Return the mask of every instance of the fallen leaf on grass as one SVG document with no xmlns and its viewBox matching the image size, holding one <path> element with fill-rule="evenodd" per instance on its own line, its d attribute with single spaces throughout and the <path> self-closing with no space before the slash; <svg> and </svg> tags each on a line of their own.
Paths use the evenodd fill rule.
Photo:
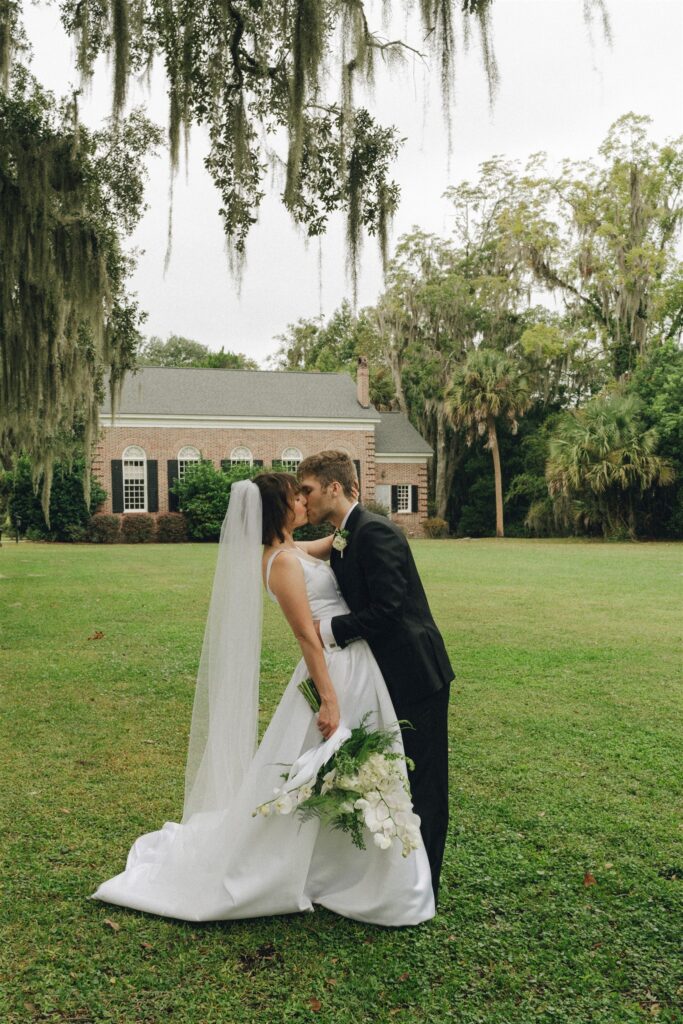
<svg viewBox="0 0 683 1024">
<path fill-rule="evenodd" d="M 326 982 L 329 986 L 335 986 L 339 983 L 338 982 L 336 978 L 328 978 L 327 977 Z"/>
<path fill-rule="evenodd" d="M 584 886 L 588 887 L 597 884 L 597 881 L 593 874 L 589 871 L 586 871 L 584 875 L 583 882 Z"/>
<path fill-rule="evenodd" d="M 141 946 L 146 949 L 150 950 L 154 949 L 153 945 L 150 943 L 145 941 L 141 941 Z"/>
<path fill-rule="evenodd" d="M 398 980 L 399 982 L 407 980 L 410 976 L 410 973 L 407 971 L 400 976 L 399 976 Z"/>
<path fill-rule="evenodd" d="M 320 1000 L 314 997 L 309 1000 L 309 1004 L 312 1010 L 316 1012 L 320 1011 L 322 1007 L 322 1004 Z"/>
<path fill-rule="evenodd" d="M 120 929 L 120 925 L 110 919 L 105 919 L 103 923 L 110 927 L 113 931 L 118 932 Z"/>
<path fill-rule="evenodd" d="M 88 637 L 87 639 L 90 640 L 98 640 L 104 638 L 104 633 L 100 630 L 96 630 L 93 635 Z"/>
<path fill-rule="evenodd" d="M 62 807 L 58 809 L 61 811 L 59 812 L 66 814 L 70 814 L 71 812 L 69 808 Z"/>
<path fill-rule="evenodd" d="M 604 864 L 604 869 L 609 870 L 613 868 L 613 863 L 609 862 L 605 863 Z"/>
</svg>

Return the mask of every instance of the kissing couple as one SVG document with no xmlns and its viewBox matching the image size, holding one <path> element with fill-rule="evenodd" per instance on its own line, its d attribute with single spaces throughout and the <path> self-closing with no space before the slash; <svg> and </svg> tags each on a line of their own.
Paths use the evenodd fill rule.
<svg viewBox="0 0 683 1024">
<path fill-rule="evenodd" d="M 387 926 L 416 925 L 435 916 L 448 819 L 447 713 L 452 670 L 441 635 L 435 625 L 405 534 L 387 518 L 367 511 L 356 501 L 359 486 L 353 461 L 340 451 L 323 451 L 300 462 L 297 475 L 273 471 L 233 484 L 219 543 L 216 569 L 197 678 L 187 760 L 183 818 L 139 837 L 130 849 L 124 871 L 99 885 L 92 899 L 192 922 L 251 918 L 313 910 L 316 904 L 351 919 Z M 344 833 L 324 826 L 318 818 L 284 813 L 266 817 L 253 812 L 282 785 L 282 765 L 323 767 L 366 716 L 372 729 L 394 731 L 393 752 L 415 762 L 408 781 L 414 813 L 419 816 L 421 842 L 405 857 L 399 845 L 356 847 Z M 258 708 L 264 587 L 285 616 L 303 654 L 258 745 Z M 293 532 L 304 524 L 332 523 L 334 533 L 320 540 L 295 542 Z M 321 701 L 316 714 L 298 687 L 312 679 Z M 401 733 L 399 720 L 412 724 Z"/>
</svg>

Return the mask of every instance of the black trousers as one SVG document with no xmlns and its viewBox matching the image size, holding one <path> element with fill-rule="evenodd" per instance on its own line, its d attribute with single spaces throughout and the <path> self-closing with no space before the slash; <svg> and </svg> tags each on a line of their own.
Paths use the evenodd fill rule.
<svg viewBox="0 0 683 1024">
<path fill-rule="evenodd" d="M 415 729 L 404 729 L 402 733 L 405 753 L 415 761 L 415 768 L 409 775 L 414 810 L 421 818 L 421 833 L 430 864 L 435 901 L 437 899 L 449 817 L 448 794 L 448 706 L 450 687 L 449 682 L 442 690 L 416 703 L 395 706 L 397 717 L 411 722 Z"/>
</svg>

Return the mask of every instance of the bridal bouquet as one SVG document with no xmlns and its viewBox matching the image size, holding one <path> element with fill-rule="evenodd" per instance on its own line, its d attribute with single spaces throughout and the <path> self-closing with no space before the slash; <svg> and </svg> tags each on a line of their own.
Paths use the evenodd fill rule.
<svg viewBox="0 0 683 1024">
<path fill-rule="evenodd" d="M 401 843 L 404 858 L 421 845 L 420 818 L 413 812 L 409 786 L 398 762 L 405 762 L 411 771 L 415 764 L 410 758 L 391 750 L 395 737 L 392 730 L 369 730 L 365 723 L 372 712 L 368 712 L 313 777 L 296 788 L 277 787 L 273 799 L 258 806 L 252 816 L 262 815 L 298 813 L 303 821 L 318 816 L 332 828 L 349 833 L 355 846 L 365 850 L 365 827 L 373 834 L 374 843 L 381 849 L 389 849 L 394 839 Z M 320 709 L 320 699 L 312 679 L 307 679 L 298 687 L 314 711 Z M 290 772 L 283 772 L 281 777 L 288 780 Z"/>
</svg>

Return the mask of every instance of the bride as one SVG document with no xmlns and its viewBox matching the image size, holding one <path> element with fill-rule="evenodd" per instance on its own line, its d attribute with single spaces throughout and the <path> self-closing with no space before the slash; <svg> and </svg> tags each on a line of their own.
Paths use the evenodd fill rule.
<svg viewBox="0 0 683 1024">
<path fill-rule="evenodd" d="M 187 762 L 183 818 L 137 838 L 129 852 L 125 870 L 101 884 L 90 898 L 186 921 L 212 921 L 311 911 L 316 903 L 350 919 L 387 926 L 415 925 L 435 916 L 429 861 L 423 845 L 403 858 L 399 842 L 384 851 L 370 841 L 362 851 L 346 835 L 328 828 L 315 817 L 303 822 L 294 814 L 265 817 L 252 814 L 281 784 L 283 767 L 293 766 L 289 776 L 312 778 L 369 710 L 371 728 L 395 730 L 394 750 L 403 754 L 403 744 L 387 687 L 368 644 L 361 640 L 329 654 L 317 639 L 313 620 L 349 612 L 327 558 L 332 538 L 295 544 L 292 531 L 308 521 L 305 498 L 294 475 L 273 472 L 234 484 L 221 533 L 215 577 L 197 679 Z M 278 603 L 300 645 L 303 654 L 257 749 L 258 701 L 262 610 L 262 581 L 270 598 Z M 315 715 L 297 685 L 310 675 L 323 701 Z"/>
</svg>

